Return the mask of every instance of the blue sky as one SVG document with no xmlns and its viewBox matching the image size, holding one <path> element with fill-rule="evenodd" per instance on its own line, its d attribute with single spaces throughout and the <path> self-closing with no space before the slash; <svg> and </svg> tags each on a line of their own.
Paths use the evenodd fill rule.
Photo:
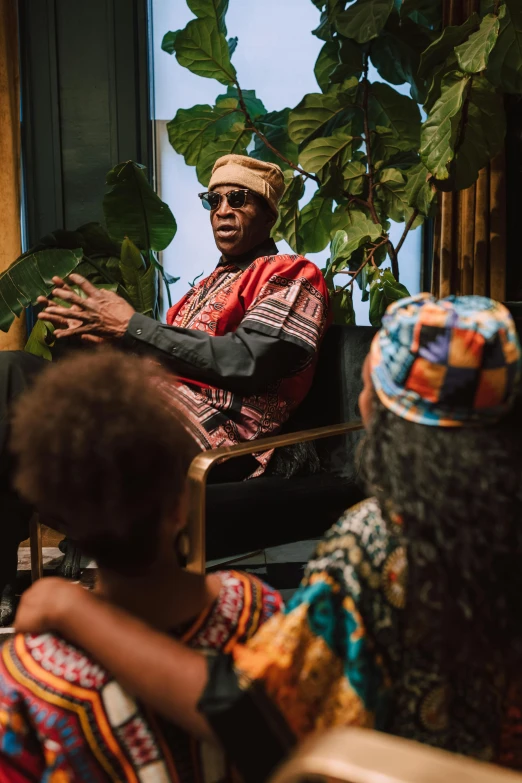
<svg viewBox="0 0 522 783">
<path fill-rule="evenodd" d="M 184 0 L 153 0 L 154 68 L 159 187 L 162 197 L 171 207 L 178 223 L 177 235 L 163 256 L 165 267 L 170 274 L 182 278 L 170 289 L 174 302 L 187 291 L 188 282 L 201 272 L 208 274 L 214 267 L 218 259 L 209 223 L 208 213 L 203 210 L 197 195 L 201 188 L 193 168 L 185 165 L 183 158 L 175 153 L 169 145 L 165 127 L 166 121 L 172 119 L 179 108 L 188 108 L 197 103 L 211 103 L 227 89 L 214 80 L 198 77 L 179 65 L 174 57 L 161 51 L 161 41 L 165 32 L 182 28 L 193 17 Z M 238 36 L 239 41 L 233 60 L 243 89 L 255 89 L 268 111 L 295 106 L 307 92 L 320 92 L 313 73 L 314 64 L 323 43 L 309 32 L 318 25 L 319 12 L 310 0 L 230 0 L 227 24 L 229 35 Z M 401 280 L 412 293 L 418 290 L 420 247 L 420 230 L 411 234 L 401 253 Z M 359 324 L 367 323 L 367 305 L 356 306 Z M 319 254 L 311 254 L 309 258 L 322 267 L 328 254 L 326 250 Z M 278 247 L 284 251 L 288 246 L 282 241 Z M 397 226 L 396 233 L 401 234 L 403 226 Z"/>
</svg>

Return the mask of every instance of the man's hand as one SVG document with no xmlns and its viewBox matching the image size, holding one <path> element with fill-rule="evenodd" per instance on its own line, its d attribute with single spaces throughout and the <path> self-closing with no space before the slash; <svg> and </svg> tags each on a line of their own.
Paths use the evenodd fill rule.
<svg viewBox="0 0 522 783">
<path fill-rule="evenodd" d="M 97 599 L 90 595 L 86 589 L 67 580 L 54 577 L 47 577 L 38 580 L 22 595 L 15 619 L 15 630 L 19 633 L 44 633 L 52 630 L 60 632 L 62 620 L 72 612 L 81 612 L 81 607 L 88 601 L 96 601 Z"/>
<path fill-rule="evenodd" d="M 79 287 L 87 297 L 79 297 L 60 277 L 53 277 L 53 281 L 57 286 L 52 292 L 52 296 L 70 303 L 71 307 L 61 306 L 42 296 L 36 301 L 47 306 L 37 317 L 48 321 L 56 327 L 54 334 L 57 339 L 77 335 L 82 337 L 116 339 L 120 338 L 125 334 L 130 320 L 135 312 L 134 308 L 122 298 L 113 292 L 97 288 L 80 275 L 72 274 L 69 277 L 70 282 Z"/>
</svg>

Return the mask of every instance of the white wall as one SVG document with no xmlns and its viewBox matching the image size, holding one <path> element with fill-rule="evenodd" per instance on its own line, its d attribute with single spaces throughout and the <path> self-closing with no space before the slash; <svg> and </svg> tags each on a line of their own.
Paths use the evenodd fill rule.
<svg viewBox="0 0 522 783">
<path fill-rule="evenodd" d="M 161 196 L 172 208 L 178 224 L 178 233 L 162 257 L 167 272 L 181 279 L 170 289 L 174 302 L 181 297 L 194 277 L 203 271 L 207 275 L 219 260 L 210 229 L 208 212 L 204 211 L 196 194 L 202 190 L 193 168 L 186 166 L 182 156 L 175 153 L 168 141 L 165 123 L 173 118 L 178 108 L 188 108 L 197 103 L 213 103 L 216 96 L 227 90 L 216 81 L 199 77 L 178 65 L 176 59 L 161 50 L 161 41 L 165 32 L 182 28 L 193 17 L 184 0 L 153 0 L 154 75 L 159 185 Z M 295 106 L 307 92 L 319 92 L 313 72 L 313 66 L 323 43 L 309 32 L 318 25 L 319 13 L 310 0 L 231 0 L 227 20 L 228 36 L 238 36 L 239 42 L 233 58 L 241 86 L 246 89 L 255 89 L 269 111 Z M 401 280 L 413 294 L 419 290 L 421 230 L 410 234 L 401 252 Z M 358 324 L 367 324 L 367 304 L 357 304 L 361 296 L 358 287 L 354 286 Z M 326 250 L 318 254 L 310 254 L 309 258 L 322 267 L 329 254 Z M 392 227 L 392 238 L 397 239 L 402 233 L 403 225 Z M 289 250 L 285 242 L 279 242 L 279 250 Z"/>
</svg>

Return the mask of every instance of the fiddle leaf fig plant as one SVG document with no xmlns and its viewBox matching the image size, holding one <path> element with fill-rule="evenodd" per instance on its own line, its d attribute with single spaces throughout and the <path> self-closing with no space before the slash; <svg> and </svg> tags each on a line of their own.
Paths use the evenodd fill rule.
<svg viewBox="0 0 522 783">
<path fill-rule="evenodd" d="M 167 204 L 161 201 L 147 180 L 144 167 L 131 161 L 119 164 L 107 174 L 108 189 L 103 202 L 105 227 L 98 223 L 89 223 L 73 231 L 60 229 L 42 238 L 35 247 L 14 261 L 6 271 L 0 275 L 0 330 L 7 331 L 15 317 L 27 306 L 36 304 L 37 296 L 48 296 L 53 288 L 52 276 L 66 277 L 72 272 L 78 272 L 97 286 L 113 290 L 128 300 L 138 312 L 157 318 L 159 314 L 159 276 L 164 280 L 170 303 L 169 285 L 179 279 L 166 275 L 155 254 L 168 246 L 176 233 L 176 222 Z M 49 322 L 38 320 L 27 340 L 26 350 L 51 360 L 54 328 Z"/>
<path fill-rule="evenodd" d="M 180 109 L 168 126 L 170 143 L 196 171 L 201 185 L 207 187 L 213 162 L 221 154 L 238 153 L 278 163 L 284 172 L 286 186 L 273 236 L 277 241 L 284 238 L 295 252 L 302 254 L 320 252 L 330 245 L 330 256 L 323 271 L 330 291 L 335 320 L 340 323 L 355 323 L 351 289 L 356 284 L 361 288 L 363 301 L 368 301 L 370 323 L 378 326 L 389 303 L 409 293 L 400 280 L 400 257 L 407 234 L 435 215 L 439 191 L 467 188 L 475 182 L 481 169 L 502 149 L 505 133 L 504 93 L 522 93 L 522 12 L 519 0 L 483 0 L 480 13 L 471 14 L 461 25 L 442 28 L 442 0 L 312 0 L 320 16 L 313 34 L 324 42 L 314 68 L 318 91 L 305 95 L 296 107 L 266 108 L 253 89 L 244 89 L 232 60 L 238 38 L 227 40 L 226 15 L 229 0 L 186 0 L 195 17 L 184 29 L 166 33 L 162 48 L 192 72 L 228 86 L 213 103 Z M 398 241 L 391 241 L 391 222 L 404 225 Z M 315 183 L 315 191 L 305 204 L 303 200 L 306 181 Z M 409 94 L 396 90 L 398 85 L 406 85 Z"/>
</svg>

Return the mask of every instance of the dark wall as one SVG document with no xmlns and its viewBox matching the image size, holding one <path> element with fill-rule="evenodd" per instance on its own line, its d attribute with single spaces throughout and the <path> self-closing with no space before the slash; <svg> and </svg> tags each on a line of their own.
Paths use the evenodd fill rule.
<svg viewBox="0 0 522 783">
<path fill-rule="evenodd" d="M 522 96 L 507 96 L 506 101 L 508 127 L 506 145 L 507 167 L 507 277 L 506 284 L 508 301 L 522 301 L 522 272 L 520 230 L 522 219 Z"/>
<path fill-rule="evenodd" d="M 75 228 L 83 223 L 101 219 L 101 207 L 106 173 L 119 161 L 130 159 L 143 163 L 150 169 L 152 158 L 148 56 L 147 0 L 20 0 L 20 23 L 22 66 L 22 122 L 28 243 L 32 244 L 40 237 L 56 228 Z"/>
</svg>

